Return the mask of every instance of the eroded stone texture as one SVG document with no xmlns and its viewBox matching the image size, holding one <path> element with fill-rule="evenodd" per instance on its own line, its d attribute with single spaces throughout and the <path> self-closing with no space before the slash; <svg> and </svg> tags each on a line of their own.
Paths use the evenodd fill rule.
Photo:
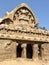
<svg viewBox="0 0 49 65">
<path fill-rule="evenodd" d="M 48 60 L 49 58 L 49 44 L 48 43 L 44 43 L 43 45 L 42 43 L 42 59 L 44 60 Z"/>
<path fill-rule="evenodd" d="M 26 44 L 24 44 L 26 43 L 22 44 L 21 48 L 22 46 L 22 58 L 26 58 Z"/>
<path fill-rule="evenodd" d="M 0 40 L 0 60 L 11 58 L 14 57 L 12 58 L 16 57 L 16 53 L 15 55 L 16 51 L 16 43 L 11 40 Z"/>
<path fill-rule="evenodd" d="M 38 44 L 34 44 L 33 47 L 33 60 L 38 60 Z"/>
<path fill-rule="evenodd" d="M 38 21 L 34 14 L 31 10 L 27 5 L 23 3 L 24 4 L 22 4 L 18 7 L 14 9 L 14 10 L 9 13 L 8 11 L 3 18 L 0 18 L 0 60 L 17 58 L 15 59 L 19 58 L 32 59 L 32 61 L 35 60 L 44 60 L 42 59 L 47 60 L 49 60 L 49 31 L 43 29 L 37 28 Z"/>
</svg>

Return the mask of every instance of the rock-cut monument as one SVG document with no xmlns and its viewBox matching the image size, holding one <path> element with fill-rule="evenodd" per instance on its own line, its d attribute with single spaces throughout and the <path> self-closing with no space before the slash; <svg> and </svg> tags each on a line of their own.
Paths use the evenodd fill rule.
<svg viewBox="0 0 49 65">
<path fill-rule="evenodd" d="M 37 28 L 38 22 L 38 21 L 36 17 L 32 11 L 28 6 L 29 5 L 27 5 L 23 3 L 24 4 L 22 4 L 16 8 L 12 11 L 11 12 L 7 12 L 3 18 L 0 18 L 0 60 L 10 59 L 14 59 L 15 57 L 15 59 L 19 58 L 23 58 L 27 59 L 31 60 L 29 59 L 36 60 L 49 60 L 49 31 L 39 28 Z"/>
</svg>

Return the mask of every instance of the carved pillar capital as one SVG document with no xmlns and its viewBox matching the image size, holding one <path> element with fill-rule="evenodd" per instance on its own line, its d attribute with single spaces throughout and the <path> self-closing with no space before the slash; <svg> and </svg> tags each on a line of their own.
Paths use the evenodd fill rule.
<svg viewBox="0 0 49 65">
<path fill-rule="evenodd" d="M 23 48 L 25 47 L 25 49 L 27 45 L 25 43 L 20 46 Z"/>
</svg>

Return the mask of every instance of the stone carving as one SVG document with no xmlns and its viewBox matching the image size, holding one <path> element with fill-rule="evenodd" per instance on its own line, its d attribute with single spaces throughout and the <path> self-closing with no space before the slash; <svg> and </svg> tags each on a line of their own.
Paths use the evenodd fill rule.
<svg viewBox="0 0 49 65">
<path fill-rule="evenodd" d="M 18 23 L 25 24 L 33 24 L 35 20 L 34 21 L 34 17 L 28 9 L 24 7 L 22 7 L 22 8 L 15 12 L 14 17 L 14 21 L 15 19 L 17 23 L 20 22 Z"/>
<path fill-rule="evenodd" d="M 15 9 L 11 12 L 10 13 L 6 13 L 5 17 L 0 19 L 0 60 L 14 58 L 20 58 L 31 59 L 35 61 L 38 60 L 46 60 L 44 59 L 49 60 L 49 31 L 37 28 L 38 21 L 37 20 L 34 14 L 31 10 L 26 4 L 23 4 L 21 5 Z"/>
<path fill-rule="evenodd" d="M 23 7 L 19 8 L 18 9 L 14 14 L 13 20 L 14 20 L 16 24 L 22 24 L 27 25 L 27 24 L 31 25 L 31 23 L 33 28 L 36 24 L 35 18 L 31 11 L 26 7 L 28 6 L 21 6 Z"/>
</svg>

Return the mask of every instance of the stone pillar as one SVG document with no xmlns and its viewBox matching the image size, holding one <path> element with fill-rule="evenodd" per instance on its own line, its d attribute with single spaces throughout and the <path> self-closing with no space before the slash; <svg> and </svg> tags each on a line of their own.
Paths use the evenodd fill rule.
<svg viewBox="0 0 49 65">
<path fill-rule="evenodd" d="M 33 58 L 32 56 L 33 60 L 36 60 L 34 61 L 38 60 L 38 44 L 33 44 Z"/>
<path fill-rule="evenodd" d="M 41 45 L 43 44 L 38 44 L 38 54 L 39 60 L 43 59 L 41 57 L 42 52 L 41 54 L 42 50 Z"/>
<path fill-rule="evenodd" d="M 45 44 L 42 44 L 41 48 L 42 46 L 42 60 L 48 60 L 49 58 L 49 44 L 47 43 L 43 43 Z"/>
<path fill-rule="evenodd" d="M 16 43 L 16 59 L 17 57 L 17 49 L 18 43 Z"/>
<path fill-rule="evenodd" d="M 26 44 L 24 43 L 21 45 L 22 49 L 22 58 L 26 58 Z"/>
</svg>

